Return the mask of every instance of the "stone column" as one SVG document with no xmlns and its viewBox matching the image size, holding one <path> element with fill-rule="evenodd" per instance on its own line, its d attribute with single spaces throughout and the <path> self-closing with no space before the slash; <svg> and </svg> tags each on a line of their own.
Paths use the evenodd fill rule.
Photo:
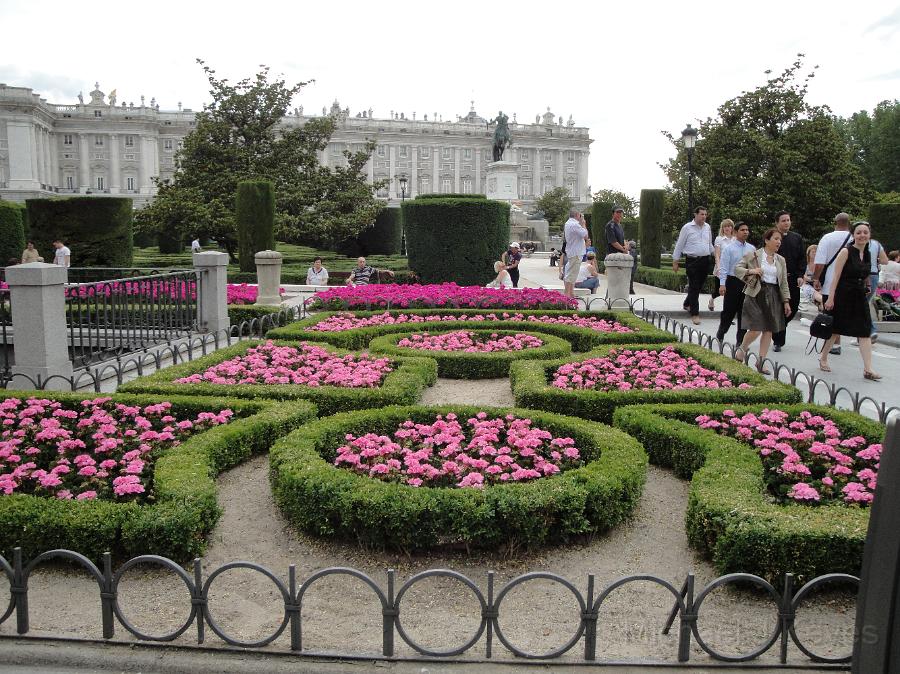
<svg viewBox="0 0 900 674">
<path fill-rule="evenodd" d="M 630 254 L 622 253 L 609 253 L 604 261 L 608 284 L 607 293 L 607 300 L 611 305 L 618 300 L 626 300 L 621 308 L 628 308 L 631 272 L 634 260 Z"/>
<path fill-rule="evenodd" d="M 395 177 L 396 169 L 396 158 L 397 150 L 396 145 L 392 144 L 389 147 L 389 193 L 388 195 L 389 199 L 397 199 L 396 187 L 397 188 Z"/>
<path fill-rule="evenodd" d="M 440 193 L 440 156 L 442 152 L 442 148 L 438 146 L 432 148 L 433 168 L 432 182 L 431 189 L 432 193 Z"/>
<path fill-rule="evenodd" d="M 453 191 L 457 194 L 461 192 L 460 185 L 460 179 L 461 167 L 460 163 L 461 157 L 461 148 L 457 146 L 454 150 L 454 186 Z"/>
<path fill-rule="evenodd" d="M 580 152 L 581 160 L 581 165 L 578 174 L 578 179 L 579 189 L 583 190 L 585 194 L 585 198 L 590 201 L 591 195 L 587 193 L 587 187 L 590 183 L 589 178 L 589 150 L 584 150 Z"/>
<path fill-rule="evenodd" d="M 136 188 L 136 193 L 143 193 L 145 188 L 149 183 L 147 175 L 146 160 L 146 146 L 143 136 L 139 135 L 137 137 L 138 160 L 137 163 L 138 176 Z"/>
<path fill-rule="evenodd" d="M 541 180 L 542 170 L 541 155 L 542 149 L 536 146 L 533 151 L 534 155 L 534 160 L 532 178 L 532 199 L 537 200 L 541 195 Z"/>
<path fill-rule="evenodd" d="M 109 189 L 111 194 L 117 194 L 121 191 L 120 164 L 120 150 L 118 138 L 117 134 L 109 134 Z"/>
<path fill-rule="evenodd" d="M 564 150 L 557 150 L 557 161 L 558 163 L 557 168 L 556 187 L 562 187 L 566 184 L 564 179 L 566 166 L 565 159 L 565 154 Z"/>
<path fill-rule="evenodd" d="M 411 151 L 411 170 L 410 181 L 407 193 L 407 197 L 414 198 L 418 193 L 418 172 L 419 150 L 418 146 L 412 146 Z"/>
<path fill-rule="evenodd" d="M 255 306 L 280 306 L 281 300 L 279 290 L 280 286 L 282 263 L 282 254 L 276 251 L 267 250 L 258 252 L 254 255 L 257 271 L 258 294 Z"/>
<path fill-rule="evenodd" d="M 220 252 L 209 251 L 193 254 L 193 265 L 199 276 L 198 291 L 199 326 L 201 331 L 217 333 L 230 327 L 230 323 L 227 310 L 227 276 L 228 254 Z"/>
<path fill-rule="evenodd" d="M 89 144 L 87 134 L 83 133 L 78 133 L 79 143 L 79 179 L 78 192 L 85 193 L 90 187 L 89 152 Z"/>
<path fill-rule="evenodd" d="M 33 138 L 33 145 L 37 166 L 37 173 L 38 181 L 42 184 L 46 184 L 46 171 L 45 158 L 42 133 L 41 127 L 35 124 L 32 128 Z"/>
<path fill-rule="evenodd" d="M 40 385 L 51 390 L 69 390 L 73 367 L 68 355 L 68 331 L 66 323 L 64 288 L 67 278 L 67 268 L 47 263 L 31 263 L 7 267 L 6 278 L 10 291 L 11 314 L 15 346 L 15 364 L 12 368 L 12 379 L 7 388 L 12 389 L 33 389 Z M 48 383 L 43 385 L 48 378 L 59 376 Z"/>
<path fill-rule="evenodd" d="M 482 193 L 481 176 L 481 163 L 482 149 L 478 148 L 474 149 L 475 155 L 474 164 L 475 176 L 474 191 L 477 195 Z"/>
<path fill-rule="evenodd" d="M 367 167 L 368 183 L 373 186 L 375 178 L 375 167 L 374 150 L 372 155 L 370 156 L 367 162 L 366 167 Z"/>
<path fill-rule="evenodd" d="M 58 139 L 53 133 L 48 131 L 48 136 L 50 152 L 51 180 L 51 184 L 55 187 L 61 187 L 62 184 L 59 167 L 59 158 Z"/>
</svg>

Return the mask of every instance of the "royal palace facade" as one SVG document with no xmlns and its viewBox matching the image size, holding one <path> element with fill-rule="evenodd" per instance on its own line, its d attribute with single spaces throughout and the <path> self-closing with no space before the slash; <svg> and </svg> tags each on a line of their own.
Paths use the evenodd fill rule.
<svg viewBox="0 0 900 674">
<path fill-rule="evenodd" d="M 152 178 L 171 178 L 175 170 L 175 156 L 184 137 L 194 129 L 195 113 L 189 109 L 161 110 L 157 102 L 117 103 L 114 90 L 108 97 L 97 85 L 86 102 L 80 94 L 76 104 L 50 104 L 30 89 L 0 84 L 0 198 L 15 200 L 71 194 L 116 195 L 131 197 L 138 208 L 153 198 L 156 189 Z M 354 113 L 336 103 L 320 112 L 337 118 L 337 129 L 319 158 L 322 165 L 335 166 L 346 162 L 343 151 L 361 149 L 370 138 L 378 144 L 365 168 L 370 183 L 389 181 L 377 196 L 391 201 L 424 193 L 485 193 L 487 165 L 492 161 L 491 145 L 494 126 L 475 112 L 473 104 L 468 114 L 447 122 L 436 114 L 418 116 L 392 111 L 384 118 L 376 117 L 371 109 Z M 524 206 L 555 187 L 566 187 L 577 202 L 589 202 L 588 163 L 590 142 L 589 130 L 548 110 L 527 124 L 517 121 L 515 113 L 508 122 L 513 142 L 503 159 L 518 164 L 518 195 Z M 298 108 L 282 121 L 286 127 L 305 124 L 313 116 Z M 401 192 L 401 177 L 405 178 L 406 190 Z"/>
</svg>

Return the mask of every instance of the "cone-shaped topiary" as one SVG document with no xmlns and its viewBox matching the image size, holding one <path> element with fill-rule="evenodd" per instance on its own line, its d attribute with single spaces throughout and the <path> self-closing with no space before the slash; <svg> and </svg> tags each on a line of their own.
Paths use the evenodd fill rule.
<svg viewBox="0 0 900 674">
<path fill-rule="evenodd" d="M 660 268 L 660 247 L 664 209 L 665 191 L 661 189 L 643 189 L 640 195 L 639 237 L 641 244 L 641 266 Z"/>
<path fill-rule="evenodd" d="M 244 272 L 252 272 L 256 270 L 254 256 L 256 252 L 275 249 L 274 229 L 275 207 L 275 192 L 273 183 L 265 180 L 249 180 L 238 183 L 235 213 L 238 235 L 240 270 Z"/>
</svg>

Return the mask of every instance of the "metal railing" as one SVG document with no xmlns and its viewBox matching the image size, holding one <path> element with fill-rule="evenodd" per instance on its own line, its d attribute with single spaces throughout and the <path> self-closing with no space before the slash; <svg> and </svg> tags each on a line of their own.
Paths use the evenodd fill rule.
<svg viewBox="0 0 900 674">
<path fill-rule="evenodd" d="M 190 573 L 173 560 L 161 556 L 143 555 L 127 560 L 114 573 L 110 553 L 103 554 L 102 570 L 82 554 L 68 550 L 47 550 L 25 565 L 20 547 L 14 549 L 12 564 L 0 556 L 0 569 L 9 579 L 11 598 L 0 624 L 15 614 L 17 634 L 26 636 L 30 631 L 28 599 L 29 578 L 35 569 L 52 558 L 78 563 L 96 581 L 101 610 L 102 639 L 115 639 L 117 625 L 140 641 L 172 642 L 195 626 L 197 645 L 205 644 L 207 627 L 226 645 L 249 649 L 266 647 L 288 632 L 291 652 L 304 652 L 303 613 L 305 594 L 322 579 L 337 576 L 359 580 L 370 589 L 381 610 L 381 657 L 398 659 L 395 643 L 396 636 L 419 655 L 434 659 L 460 656 L 482 646 L 485 658 L 492 659 L 496 642 L 517 657 L 535 660 L 552 660 L 578 648 L 584 661 L 596 663 L 598 639 L 603 637 L 599 613 L 613 592 L 632 583 L 650 583 L 670 593 L 674 610 L 660 632 L 667 635 L 674 622 L 678 621 L 677 643 L 673 654 L 680 664 L 690 663 L 692 642 L 714 660 L 734 663 L 751 661 L 775 650 L 781 666 L 788 667 L 788 651 L 790 643 L 815 663 L 848 664 L 852 656 L 819 654 L 799 637 L 795 628 L 797 608 L 818 588 L 834 583 L 859 586 L 859 578 L 846 574 L 829 574 L 814 578 L 795 591 L 792 574 L 784 575 L 781 592 L 761 577 L 743 573 L 733 573 L 714 579 L 697 592 L 693 573 L 687 575 L 680 591 L 667 580 L 647 573 L 617 578 L 597 593 L 595 575 L 588 575 L 584 592 L 563 576 L 547 572 L 530 572 L 517 576 L 497 590 L 493 571 L 487 572 L 485 591 L 471 578 L 448 569 L 430 569 L 414 575 L 398 588 L 393 569 L 387 569 L 385 587 L 360 570 L 344 567 L 331 567 L 317 571 L 298 584 L 295 564 L 288 567 L 287 584 L 269 568 L 246 560 L 227 563 L 204 575 L 201 559 L 195 559 Z M 480 608 L 480 623 L 470 638 L 460 645 L 439 649 L 416 642 L 404 628 L 403 599 L 417 584 L 431 578 L 446 578 L 458 581 L 471 592 Z M 577 628 L 564 644 L 546 652 L 531 652 L 517 646 L 502 630 L 501 619 L 521 612 L 519 607 L 504 610 L 504 599 L 518 587 L 536 580 L 552 582 L 571 594 L 576 604 Z M 754 588 L 773 601 L 775 608 L 772 630 L 762 644 L 744 653 L 724 653 L 708 644 L 699 625 L 704 604 L 714 590 L 731 585 Z M 279 623 L 272 633 L 250 642 L 226 633 L 209 608 L 210 590 L 219 576 L 232 569 L 246 569 L 273 582 L 282 601 L 282 613 L 274 616 Z M 187 618 L 176 630 L 155 635 L 139 629 L 126 618 L 119 599 L 119 584 L 128 570 L 140 564 L 154 564 L 172 573 L 186 585 L 185 608 L 190 610 Z M 344 620 L 340 611 L 333 618 Z M 649 664 L 661 664 L 668 661 L 656 660 Z"/>
<path fill-rule="evenodd" d="M 183 270 L 67 284 L 65 288 L 66 322 L 69 334 L 70 357 L 75 367 L 82 367 L 113 357 L 135 351 L 176 338 L 188 336 L 198 330 L 197 275 L 195 271 Z"/>
<path fill-rule="evenodd" d="M 7 382 L 11 374 L 11 357 L 13 346 L 11 338 L 12 329 L 11 308 L 11 296 L 8 288 L 4 287 L 0 289 L 0 384 Z"/>
</svg>

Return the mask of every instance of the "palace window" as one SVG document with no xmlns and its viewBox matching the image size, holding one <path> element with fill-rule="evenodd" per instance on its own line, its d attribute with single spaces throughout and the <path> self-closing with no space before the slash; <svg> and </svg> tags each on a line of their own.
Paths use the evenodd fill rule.
<svg viewBox="0 0 900 674">
<path fill-rule="evenodd" d="M 573 180 L 568 182 L 566 186 L 569 192 L 572 197 L 577 197 L 577 182 Z"/>
<path fill-rule="evenodd" d="M 566 159 L 568 164 L 574 164 L 575 160 L 575 152 L 573 151 L 567 151 L 566 154 Z"/>
<path fill-rule="evenodd" d="M 529 151 L 527 150 L 520 150 L 520 160 L 523 161 L 529 161 Z"/>
<path fill-rule="evenodd" d="M 96 186 L 98 190 L 104 190 L 104 177 L 102 176 L 97 176 L 96 179 Z"/>
<path fill-rule="evenodd" d="M 472 150 L 467 148 L 468 149 L 464 149 L 463 154 L 464 159 L 469 160 L 471 160 L 472 156 Z"/>
<path fill-rule="evenodd" d="M 448 160 L 452 158 L 452 149 L 446 147 L 442 149 L 442 157 L 444 160 Z"/>
<path fill-rule="evenodd" d="M 164 139 L 164 150 L 168 151 L 172 151 L 173 149 L 173 143 L 172 139 Z"/>
<path fill-rule="evenodd" d="M 126 180 L 126 189 L 130 191 L 134 191 L 136 188 L 135 189 L 135 184 L 136 182 L 134 177 L 127 177 Z"/>
<path fill-rule="evenodd" d="M 471 178 L 464 178 L 462 181 L 462 192 L 465 194 L 472 194 L 472 182 Z"/>
<path fill-rule="evenodd" d="M 420 155 L 420 158 L 425 159 L 429 159 L 431 155 L 431 152 L 429 147 L 421 147 L 419 151 Z"/>
<path fill-rule="evenodd" d="M 65 134 L 63 137 L 64 145 L 69 145 L 69 146 L 73 145 L 73 138 L 71 134 Z"/>
<path fill-rule="evenodd" d="M 102 111 L 98 110 L 96 110 L 94 111 L 94 115 L 97 119 L 98 118 L 102 117 Z"/>
<path fill-rule="evenodd" d="M 531 196 L 531 183 L 527 181 L 524 181 L 519 183 L 520 191 L 520 198 L 527 198 Z"/>
<path fill-rule="evenodd" d="M 103 137 L 101 136 L 96 136 L 95 139 L 95 146 L 103 146 L 104 144 Z"/>
<path fill-rule="evenodd" d="M 75 189 L 75 185 L 74 176 L 69 175 L 67 176 L 66 177 L 66 188 L 69 189 Z"/>
<path fill-rule="evenodd" d="M 376 153 L 377 157 L 384 158 L 385 156 L 385 148 L 383 145 L 379 145 L 376 149 Z"/>
<path fill-rule="evenodd" d="M 431 184 L 430 177 L 421 177 L 419 181 L 419 193 L 425 194 L 429 193 L 431 188 Z"/>
<path fill-rule="evenodd" d="M 134 136 L 130 135 L 126 135 L 125 138 L 125 146 L 128 147 L 133 147 L 134 145 Z"/>
<path fill-rule="evenodd" d="M 402 158 L 407 158 L 408 156 L 408 146 L 402 145 L 403 146 L 399 146 L 399 157 Z"/>
<path fill-rule="evenodd" d="M 451 178 L 443 178 L 441 181 L 441 193 L 451 193 Z"/>
</svg>

